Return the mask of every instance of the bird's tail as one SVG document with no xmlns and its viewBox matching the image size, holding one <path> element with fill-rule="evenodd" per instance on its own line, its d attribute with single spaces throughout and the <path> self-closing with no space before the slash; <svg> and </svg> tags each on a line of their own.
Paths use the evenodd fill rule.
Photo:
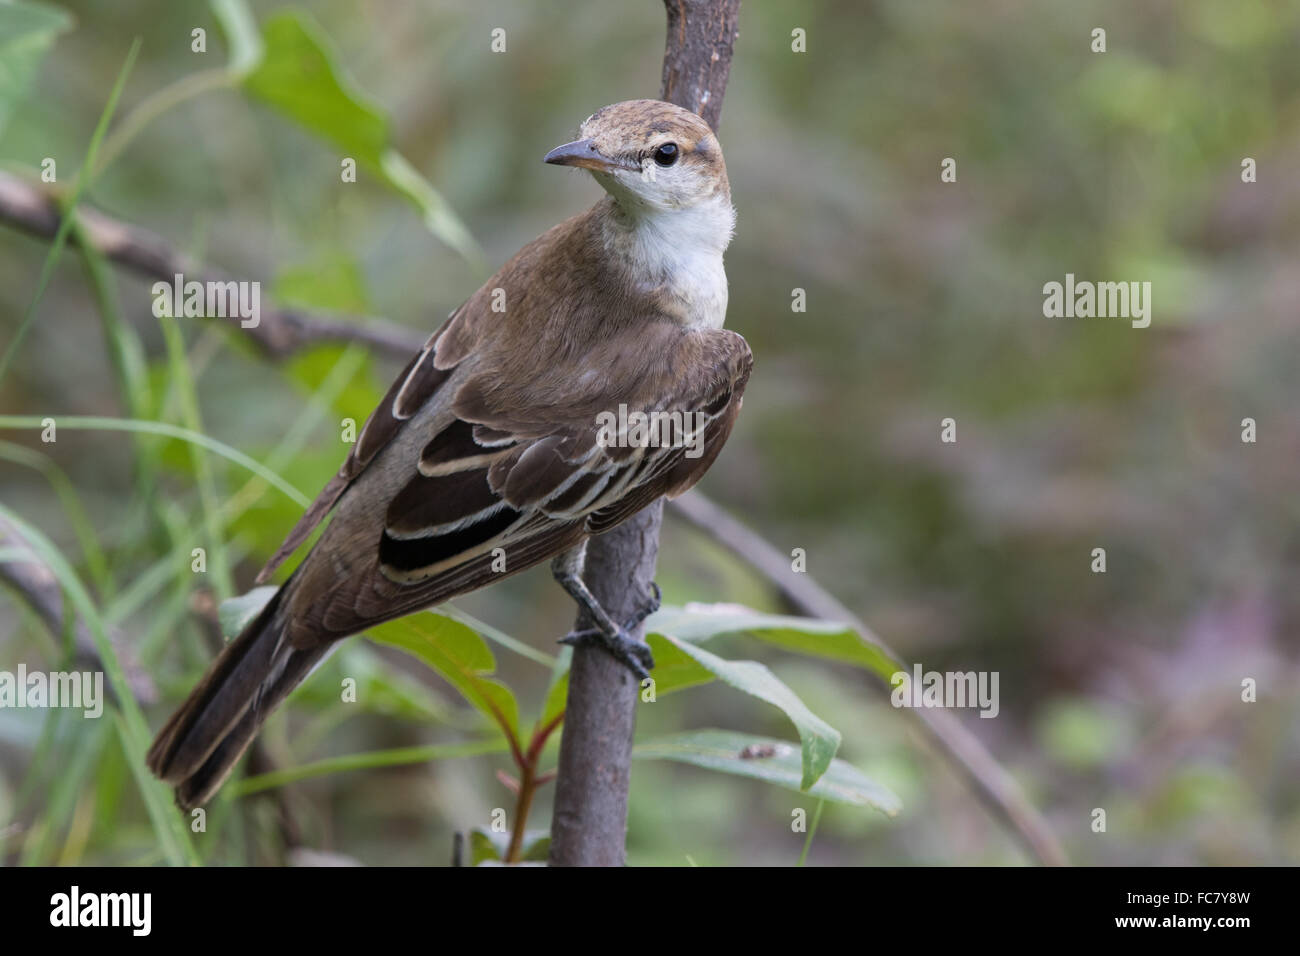
<svg viewBox="0 0 1300 956">
<path fill-rule="evenodd" d="M 287 586 L 276 593 L 254 620 L 218 655 L 197 687 L 160 730 L 147 755 L 148 768 L 161 779 L 175 786 L 177 803 L 186 810 L 200 804 L 212 796 L 232 770 L 268 716 L 329 652 L 329 645 L 302 650 L 292 648 L 285 633 L 285 623 L 279 611 Z"/>
</svg>

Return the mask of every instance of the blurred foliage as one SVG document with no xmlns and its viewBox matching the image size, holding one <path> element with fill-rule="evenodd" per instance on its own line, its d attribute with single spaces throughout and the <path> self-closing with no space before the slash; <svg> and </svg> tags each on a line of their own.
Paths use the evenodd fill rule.
<svg viewBox="0 0 1300 956">
<path fill-rule="evenodd" d="M 935 4 L 901 0 L 747 0 L 720 132 L 740 221 L 728 258 L 731 326 L 749 338 L 757 363 L 735 435 L 701 487 L 786 551 L 805 548 L 809 571 L 906 656 L 929 669 L 1000 671 L 1000 717 L 969 722 L 1047 814 L 1075 862 L 1100 864 L 1279 863 L 1300 861 L 1300 589 L 1296 506 L 1300 179 L 1300 7 L 1284 0 Z M 655 0 L 251 3 L 262 53 L 234 4 L 125 0 L 109 5 L 73 1 L 0 41 L 0 165 L 34 180 L 44 157 L 57 158 L 60 190 L 71 184 L 134 37 L 143 41 L 85 202 L 169 236 L 194 257 L 264 283 L 278 303 L 384 316 L 428 331 L 521 244 L 597 198 L 590 178 L 542 167 L 540 158 L 598 106 L 657 90 L 664 20 Z M 185 391 L 192 380 L 203 432 L 313 494 L 339 464 L 341 419 L 364 419 L 397 367 L 352 348 L 321 348 L 274 367 L 229 333 L 182 320 L 182 363 L 149 310 L 148 284 L 121 272 L 87 282 L 86 262 L 67 248 L 0 392 L 4 414 L 141 416 L 191 427 Z M 350 641 L 267 727 L 264 747 L 280 766 L 318 769 L 282 791 L 306 844 L 368 862 L 445 862 L 453 830 L 470 831 L 515 799 L 495 774 L 510 764 L 490 720 L 391 646 Z M 67 430 L 47 446 L 30 430 L 6 430 L 0 498 L 68 558 L 105 622 L 130 634 L 161 685 L 155 728 L 211 655 L 211 635 L 195 602 L 189 550 L 205 538 L 205 506 L 189 446 L 154 436 Z M 809 862 L 1013 863 L 1022 857 L 951 771 L 913 745 L 907 722 L 876 689 L 884 660 L 851 641 L 824 661 L 803 656 L 851 638 L 782 643 L 779 629 L 732 635 L 712 630 L 706 655 L 758 659 L 843 739 L 835 761 L 894 793 L 904 809 L 893 819 L 826 799 Z M 158 835 L 139 799 L 131 736 L 62 715 L 0 710 L 0 853 L 30 862 L 161 862 Z M 809 796 L 700 768 L 694 760 L 639 759 L 634 768 L 628 855 L 632 864 L 794 863 L 804 843 L 790 812 L 817 806 Z M 301 505 L 234 461 L 206 455 L 238 592 L 297 519 Z M 794 743 L 787 716 L 717 685 L 684 690 L 638 712 L 640 757 L 690 732 Z M 658 579 L 672 605 L 725 601 L 780 613 L 779 600 L 734 557 L 670 519 Z M 476 618 L 550 653 L 573 612 L 543 570 L 457 602 Z M 1110 320 L 1042 318 L 1042 286 L 1071 272 L 1082 279 L 1153 282 L 1152 328 Z M 215 804 L 195 852 L 222 863 L 274 862 L 280 839 L 275 802 L 231 795 Z M 29 304 L 50 244 L 0 230 L 0 337 L 6 346 Z M 562 670 L 498 644 L 483 672 L 515 693 L 525 715 L 554 715 Z M 58 666 L 60 648 L 17 603 L 2 604 L 0 660 Z M 328 97 L 304 97 L 302 82 L 333 63 Z M 501 858 L 491 830 L 469 837 L 474 859 Z M 339 160 L 348 151 L 363 160 L 357 183 L 339 188 Z M 704 684 L 714 675 L 683 651 L 682 676 Z M 358 705 L 336 706 L 342 677 L 357 679 Z M 1241 703 L 1241 678 L 1259 680 L 1259 702 Z M 1107 574 L 1089 572 L 1092 548 L 1107 548 Z M 1089 831 L 1092 808 L 1108 809 L 1108 833 Z M 533 808 L 534 827 L 550 817 L 545 787 Z M 1095 26 L 1107 28 L 1107 53 L 1088 50 Z M 792 28 L 807 30 L 808 53 L 790 52 Z M 956 158 L 957 182 L 939 182 L 942 158 Z M 1242 158 L 1258 161 L 1259 182 L 1241 182 Z M 507 53 L 489 52 L 493 28 L 507 30 Z M 938 441 L 945 417 L 957 419 L 957 443 Z M 1240 441 L 1244 417 L 1258 422 L 1258 443 Z M 158 91 L 179 89 L 185 99 L 159 110 Z M 207 53 L 190 52 L 195 27 L 207 30 Z M 793 289 L 807 290 L 807 312 L 791 311 Z"/>
</svg>

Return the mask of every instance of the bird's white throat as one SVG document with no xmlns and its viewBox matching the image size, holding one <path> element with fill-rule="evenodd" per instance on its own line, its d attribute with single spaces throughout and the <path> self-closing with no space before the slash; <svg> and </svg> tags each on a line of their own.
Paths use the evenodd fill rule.
<svg viewBox="0 0 1300 956">
<path fill-rule="evenodd" d="M 606 250 L 621 261 L 648 293 L 660 293 L 667 311 L 685 326 L 719 328 L 724 324 L 728 295 L 723 256 L 734 231 L 735 212 L 725 192 L 719 192 L 710 198 L 685 208 L 667 209 L 636 202 L 610 200 L 610 214 L 602 218 Z"/>
</svg>

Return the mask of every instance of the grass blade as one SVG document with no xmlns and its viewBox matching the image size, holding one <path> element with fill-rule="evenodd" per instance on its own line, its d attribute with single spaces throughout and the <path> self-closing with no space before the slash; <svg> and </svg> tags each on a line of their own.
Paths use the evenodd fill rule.
<svg viewBox="0 0 1300 956">
<path fill-rule="evenodd" d="M 87 171 L 92 169 L 101 143 L 140 48 L 142 40 L 138 36 L 131 46 L 94 131 L 81 170 L 78 174 L 50 249 L 44 261 L 32 299 L 18 328 L 0 360 L 0 381 L 2 381 L 34 318 L 36 310 L 60 257 L 72 225 L 74 211 L 91 177 Z"/>
<path fill-rule="evenodd" d="M 163 422 L 95 416 L 53 416 L 59 427 L 71 429 L 132 432 L 160 435 L 196 444 L 217 454 L 259 476 L 305 509 L 311 502 L 310 498 L 279 475 L 231 446 L 198 432 Z M 42 428 L 42 417 L 0 415 L 0 429 Z"/>
</svg>

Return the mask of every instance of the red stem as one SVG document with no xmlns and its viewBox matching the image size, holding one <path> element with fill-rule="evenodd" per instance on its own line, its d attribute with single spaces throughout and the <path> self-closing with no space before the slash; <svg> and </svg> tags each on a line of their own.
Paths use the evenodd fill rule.
<svg viewBox="0 0 1300 956">
<path fill-rule="evenodd" d="M 547 739 L 562 722 L 564 715 L 562 711 L 544 726 L 538 728 L 533 735 L 526 753 L 521 753 L 512 740 L 512 753 L 520 770 L 515 815 L 515 822 L 505 859 L 506 863 L 518 863 L 522 854 L 522 847 L 532 800 L 538 786 L 554 778 L 554 773 L 537 776 L 536 768 Z"/>
</svg>

